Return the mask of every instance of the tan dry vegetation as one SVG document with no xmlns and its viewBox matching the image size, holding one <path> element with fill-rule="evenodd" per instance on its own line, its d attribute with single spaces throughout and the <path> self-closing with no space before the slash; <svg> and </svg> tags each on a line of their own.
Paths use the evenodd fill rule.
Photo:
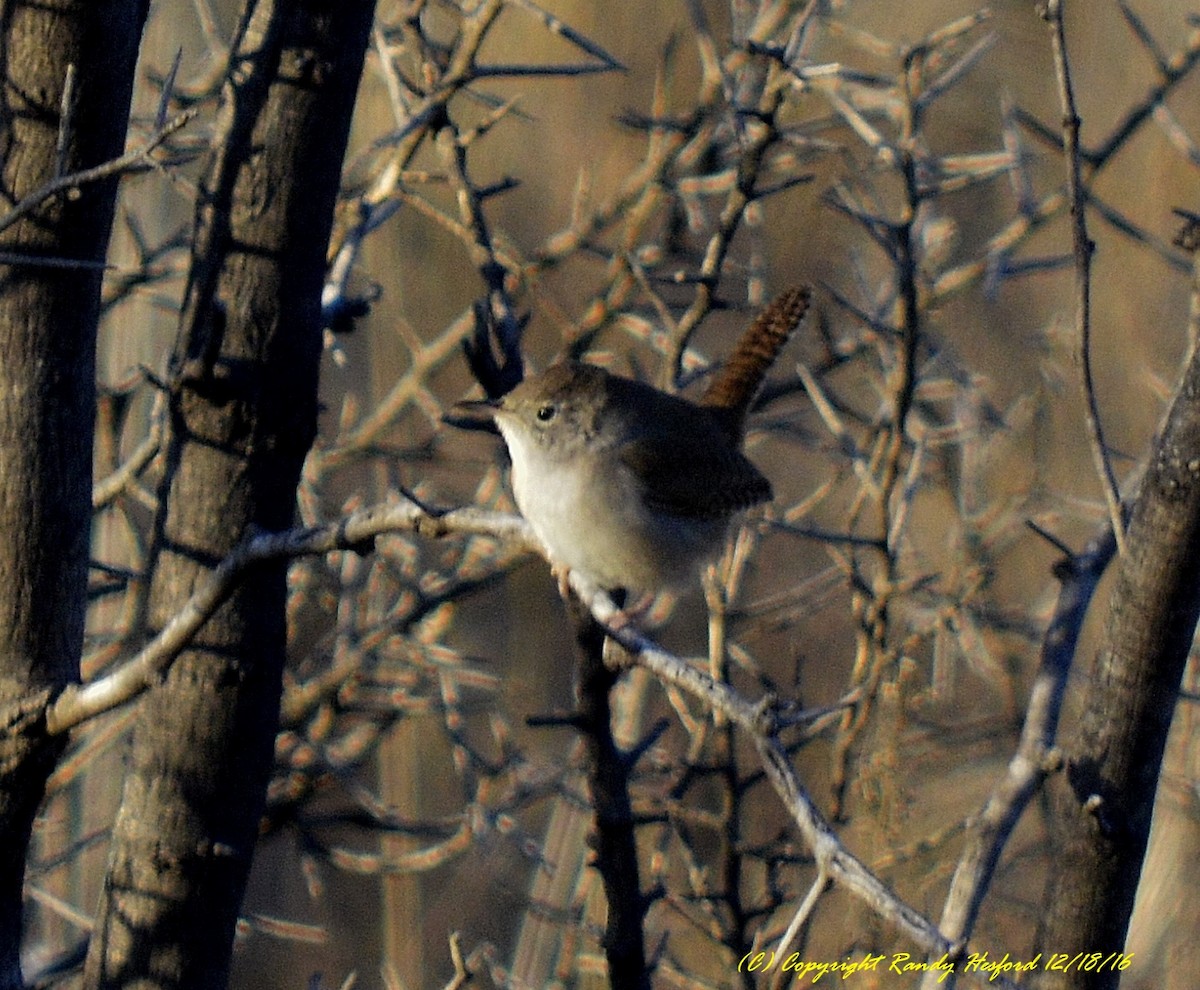
<svg viewBox="0 0 1200 990">
<path fill-rule="evenodd" d="M 1065 209 L 1003 257 L 988 246 L 1017 219 L 1023 189 L 1036 203 L 1062 187 L 1064 163 L 1047 141 L 1004 116 L 1018 106 L 1057 134 L 1059 113 L 1047 31 L 1030 3 L 996 2 L 991 16 L 933 54 L 939 72 L 988 36 L 980 62 L 924 110 L 915 149 L 924 156 L 1004 153 L 1004 126 L 1020 159 L 1002 175 L 927 199 L 915 221 L 921 312 L 915 390 L 891 505 L 879 507 L 885 421 L 899 346 L 836 299 L 896 324 L 898 267 L 828 197 L 839 186 L 891 218 L 906 208 L 904 185 L 850 127 L 849 103 L 892 141 L 903 99 L 880 83 L 845 82 L 840 110 L 828 75 L 788 94 L 777 120 L 793 139 L 774 146 L 759 185 L 808 173 L 813 179 L 756 202 L 733 240 L 716 295 L 730 308 L 707 315 L 690 343 L 688 370 L 722 358 L 751 312 L 780 288 L 805 281 L 820 286 L 819 305 L 772 373 L 773 398 L 756 414 L 747 450 L 776 487 L 773 507 L 747 524 L 755 547 L 731 608 L 729 679 L 752 700 L 769 689 L 806 708 L 835 704 L 853 686 L 867 694 L 847 722 L 834 718 L 792 754 L 802 780 L 849 848 L 915 908 L 937 922 L 967 827 L 1012 755 L 1057 585 L 1050 568 L 1062 554 L 1025 525 L 1031 520 L 1077 550 L 1107 518 L 1084 425 L 1069 263 L 996 278 L 987 265 L 1070 259 Z M 296 987 L 321 971 L 325 986 L 439 986 L 451 976 L 446 934 L 458 931 L 483 984 L 525 964 L 524 985 L 600 986 L 601 888 L 588 863 L 581 752 L 570 728 L 529 728 L 525 719 L 569 709 L 574 688 L 569 626 L 545 566 L 480 537 L 380 539 L 377 556 L 327 555 L 293 565 L 293 691 L 347 666 L 281 735 L 276 798 L 253 875 L 234 986 Z M 545 366 L 588 331 L 588 356 L 663 383 L 670 341 L 649 339 L 696 300 L 694 284 L 666 281 L 675 271 L 693 273 L 727 194 L 730 142 L 719 134 L 660 185 L 643 226 L 617 222 L 552 266 L 537 262 L 573 220 L 614 200 L 645 159 L 648 137 L 621 117 L 686 117 L 705 83 L 696 21 L 685 2 L 641 4 L 575 0 L 546 6 L 627 69 L 569 78 L 482 79 L 449 105 L 460 136 L 510 98 L 514 107 L 467 147 L 474 189 L 512 178 L 520 185 L 484 203 L 511 306 L 531 318 L 521 346 L 531 366 Z M 322 431 L 299 516 L 310 523 L 407 491 L 440 508 L 476 502 L 510 510 L 498 440 L 448 429 L 439 417 L 472 383 L 453 339 L 367 447 L 340 461 L 339 447 L 417 363 L 487 291 L 462 236 L 458 195 L 432 132 L 405 167 L 396 214 L 366 240 L 351 286 L 380 289 L 368 315 L 326 355 Z M 766 986 L 736 975 L 737 957 L 782 935 L 815 874 L 786 809 L 761 777 L 751 744 L 640 672 L 621 688 L 627 742 L 666 722 L 633 774 L 644 888 L 662 884 L 646 923 L 660 986 Z M 1096 392 L 1117 476 L 1128 489 L 1158 427 L 1186 345 L 1190 260 L 1171 246 L 1175 207 L 1194 209 L 1197 168 L 1168 137 L 1168 122 L 1200 143 L 1200 76 L 1192 72 L 1167 97 L 1165 114 L 1138 127 L 1093 185 L 1097 198 L 1157 243 L 1134 239 L 1092 211 Z M 1155 83 L 1155 70 L 1113 3 L 1071 4 L 1067 31 L 1087 146 L 1109 132 Z M 897 79 L 901 48 L 978 9 L 971 2 L 883 3 L 833 3 L 812 25 L 805 61 Z M 1035 800 L 1009 843 L 970 945 L 1029 955 L 1047 866 L 1043 810 Z M 119 713 L 81 733 L 77 747 L 111 733 L 86 773 L 51 796 L 41 832 L 43 858 L 108 825 L 120 766 Z M 108 314 L 100 371 L 106 383 L 124 382 L 139 363 L 162 370 L 182 282 L 179 276 L 134 291 Z M 1141 922 L 1130 943 L 1140 961 L 1195 952 L 1195 920 L 1152 905 L 1181 902 L 1196 857 L 1155 844 Z M 809 959 L 912 947 L 854 897 L 841 890 L 821 901 L 795 945 Z M 399 128 L 377 46 L 368 56 L 346 175 L 349 190 L 367 189 L 390 163 L 381 139 Z M 216 60 L 183 1 L 157 5 L 142 65 L 161 74 L 182 45 L 180 87 L 202 80 Z M 480 63 L 562 63 L 583 56 L 512 2 L 482 49 Z M 151 243 L 190 218 L 188 167 L 167 182 L 153 173 L 128 183 L 125 206 Z M 1195 848 L 1195 773 L 1180 739 L 1159 834 Z M 30 881 L 86 912 L 94 901 L 104 854 L 99 842 L 64 871 L 35 872 Z M 132 567 L 147 509 L 128 500 L 96 529 L 99 556 Z M 1136 10 L 1166 52 L 1196 44 L 1179 3 L 1144 0 Z M 693 593 L 661 632 L 662 642 L 688 657 L 704 654 L 704 603 Z M 754 87 L 731 41 L 731 14 L 759 4 L 700 2 L 718 53 Z M 69 942 L 71 928 L 40 898 L 31 943 Z M 449 45 L 462 18 L 451 5 L 430 5 L 425 30 Z M 400 818 L 399 839 L 353 819 L 368 807 Z M 894 527 L 894 556 L 837 535 L 879 540 L 879 519 Z M 151 413 L 146 389 L 123 439 L 131 450 Z M 91 621 L 97 645 L 122 615 L 109 606 Z M 139 261 L 125 234 L 112 252 L 117 268 Z M 807 368 L 830 406 L 821 411 L 797 375 Z M 714 131 L 736 126 L 726 101 L 714 100 Z M 399 33 L 398 4 L 382 2 L 380 24 Z M 706 183 L 716 191 L 672 203 L 671 193 Z M 612 318 L 596 323 L 598 297 L 616 299 Z M 1072 681 L 1086 680 L 1091 651 L 1082 649 Z M 719 896 L 741 869 L 737 897 Z M 788 24 L 802 4 L 778 4 Z M 348 197 L 340 230 L 356 220 Z"/>
</svg>

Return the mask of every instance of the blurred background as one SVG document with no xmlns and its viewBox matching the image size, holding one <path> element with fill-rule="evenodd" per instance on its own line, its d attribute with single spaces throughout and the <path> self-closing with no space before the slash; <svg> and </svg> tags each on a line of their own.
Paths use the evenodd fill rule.
<svg viewBox="0 0 1200 990">
<path fill-rule="evenodd" d="M 727 677 L 752 699 L 768 691 L 814 709 L 859 691 L 852 716 L 829 716 L 793 745 L 804 781 L 851 848 L 915 907 L 937 920 L 966 826 L 1012 755 L 1056 582 L 1050 568 L 1062 555 L 1030 522 L 1077 551 L 1108 518 L 1085 426 L 1059 124 L 1062 118 L 1048 30 L 1032 2 L 832 2 L 517 0 L 489 4 L 382 1 L 359 97 L 332 258 L 351 261 L 331 292 L 370 302 L 366 315 L 330 333 L 323 375 L 323 427 L 299 496 L 298 521 L 310 524 L 405 493 L 431 505 L 512 508 L 499 439 L 447 428 L 440 417 L 454 400 L 481 395 L 461 351 L 478 299 L 525 327 L 519 345 L 531 369 L 570 352 L 688 394 L 774 293 L 801 282 L 816 286 L 816 306 L 773 370 L 746 447 L 777 493 L 771 507 L 749 518 L 719 572 L 729 609 Z M 602 890 L 588 864 L 589 813 L 581 749 L 570 727 L 527 724 L 571 709 L 575 682 L 568 624 L 545 562 L 481 537 L 437 541 L 399 536 L 380 541 L 376 556 L 297 561 L 292 571 L 292 659 L 272 795 L 235 957 L 235 987 L 439 987 L 453 978 L 452 942 L 485 986 L 602 986 Z M 1180 209 L 1200 212 L 1200 21 L 1184 0 L 1068 3 L 1067 35 L 1092 199 L 1094 392 L 1116 478 L 1131 492 L 1188 348 L 1192 259 L 1172 244 Z M 619 738 L 645 746 L 634 778 L 645 886 L 658 894 L 647 920 L 661 986 L 758 986 L 735 970 L 743 950 L 780 938 L 814 873 L 743 739 L 637 671 L 619 688 Z M 176 166 L 126 180 L 114 241 L 100 356 L 100 479 L 144 440 L 155 410 L 142 368 L 161 374 L 174 341 L 198 164 L 239 5 L 165 0 L 151 14 L 135 111 L 147 129 L 178 51 L 173 100 L 207 107 L 178 141 Z M 82 731 L 51 786 L 29 879 L 32 962 L 80 939 L 97 896 L 119 788 L 127 713 L 115 713 Z M 1197 848 L 1195 697 L 1180 702 L 1134 934 L 1128 986 L 1176 987 L 1200 932 L 1192 887 Z M 995 956 L 1028 954 L 1041 903 L 1046 836 L 1035 804 L 1008 846 L 972 945 Z M 796 946 L 809 959 L 893 948 L 894 937 L 858 903 L 835 891 L 824 898 Z M 154 502 L 149 485 L 97 514 L 96 558 L 136 575 Z M 128 584 L 97 591 L 85 677 L 131 652 Z M 682 597 L 655 633 L 668 648 L 706 663 L 706 604 L 697 590 Z M 442 119 L 413 117 L 465 48 L 486 7 L 496 9 Z M 1100 590 L 1073 676 L 1085 679 L 1106 596 Z M 886 439 L 899 413 L 905 443 L 890 453 Z M 738 201 L 739 175 L 756 196 Z"/>
</svg>

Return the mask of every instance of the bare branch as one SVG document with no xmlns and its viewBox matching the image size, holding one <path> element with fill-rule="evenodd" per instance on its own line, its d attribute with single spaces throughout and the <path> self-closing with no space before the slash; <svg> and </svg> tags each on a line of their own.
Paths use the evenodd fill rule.
<svg viewBox="0 0 1200 990">
<path fill-rule="evenodd" d="M 1002 853 L 1020 817 L 1049 774 L 1058 770 L 1062 761 L 1054 747 L 1063 696 L 1086 612 L 1101 578 L 1117 547 L 1111 528 L 1106 529 L 1081 552 L 1062 562 L 1057 569 L 1062 585 L 1054 613 L 1044 637 L 1039 670 L 1033 684 L 1019 743 L 1005 775 L 994 787 L 988 799 L 971 824 L 966 848 L 961 855 L 939 924 L 946 937 L 964 943 L 971 935 L 981 906 Z M 927 973 L 921 990 L 954 986 L 955 973 L 944 979 Z"/>
<path fill-rule="evenodd" d="M 611 638 L 617 641 L 635 664 L 646 668 L 668 684 L 678 687 L 729 719 L 746 733 L 758 751 L 763 769 L 817 860 L 818 866 L 834 882 L 847 889 L 930 954 L 957 956 L 958 950 L 931 922 L 898 898 L 867 867 L 846 849 L 808 794 L 788 756 L 786 747 L 779 736 L 779 723 L 774 699 L 766 698 L 755 704 L 726 684 L 716 681 L 708 672 L 668 652 L 640 633 L 605 595 L 572 573 L 570 584 Z"/>
<path fill-rule="evenodd" d="M 462 533 L 485 534 L 535 547 L 536 541 L 522 518 L 468 507 L 434 515 L 412 501 L 393 505 L 372 506 L 336 523 L 313 529 L 251 536 L 232 552 L 213 572 L 161 632 L 135 656 L 98 681 L 65 689 L 47 710 L 47 732 L 60 735 L 86 720 L 134 699 L 184 650 L 198 631 L 227 598 L 247 569 L 261 563 L 336 551 L 360 551 L 371 546 L 377 537 L 396 532 L 418 532 L 428 536 Z"/>
<path fill-rule="evenodd" d="M 170 137 L 185 126 L 199 113 L 199 108 L 191 108 L 179 114 L 149 137 L 146 142 L 118 157 L 95 167 L 55 178 L 25 197 L 0 219 L 0 232 L 4 231 L 33 211 L 49 198 L 85 185 L 116 176 L 155 167 L 151 153 Z"/>
<path fill-rule="evenodd" d="M 1066 45 L 1063 11 L 1064 0 L 1047 0 L 1044 15 L 1051 27 L 1051 36 L 1060 101 L 1063 112 L 1063 139 L 1067 170 L 1068 199 L 1072 218 L 1073 247 L 1076 269 L 1076 325 L 1086 408 L 1086 421 L 1093 457 L 1108 509 L 1119 552 L 1125 554 L 1124 520 L 1119 487 L 1110 461 L 1099 409 L 1092 364 L 1091 341 L 1091 264 L 1095 246 L 1088 234 L 1086 214 L 1088 194 L 1082 178 L 1082 157 L 1079 136 L 1081 122 L 1077 112 Z"/>
</svg>

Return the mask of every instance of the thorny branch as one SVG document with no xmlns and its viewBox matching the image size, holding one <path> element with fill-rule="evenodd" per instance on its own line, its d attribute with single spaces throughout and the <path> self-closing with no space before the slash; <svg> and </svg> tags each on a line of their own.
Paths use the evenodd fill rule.
<svg viewBox="0 0 1200 990">
<path fill-rule="evenodd" d="M 728 685 L 717 681 L 706 671 L 666 651 L 622 620 L 622 615 L 608 597 L 572 574 L 572 586 L 612 638 L 620 644 L 635 664 L 646 667 L 664 681 L 687 692 L 740 727 L 754 744 L 765 772 L 814 855 L 819 869 L 844 888 L 848 889 L 927 952 L 937 955 L 958 951 L 934 925 L 894 895 L 871 871 L 845 848 L 806 791 L 790 759 L 781 736 L 780 713 L 770 697 L 752 703 Z"/>
<path fill-rule="evenodd" d="M 1085 616 L 1099 582 L 1117 548 L 1112 529 L 1107 527 L 1080 553 L 1062 561 L 1056 571 L 1062 585 L 1051 621 L 1044 635 L 1039 668 L 1033 684 L 1017 749 L 1010 761 L 1005 775 L 996 785 L 970 825 L 967 844 L 959 860 L 942 912 L 940 929 L 948 939 L 964 942 L 970 937 L 1002 853 L 1022 813 L 1050 773 L 1058 771 L 1061 761 L 1055 746 L 1063 696 Z M 927 973 L 921 990 L 954 985 L 954 974 L 944 980 Z"/>
<path fill-rule="evenodd" d="M 536 548 L 535 538 L 522 518 L 468 507 L 434 514 L 413 501 L 372 506 L 327 526 L 249 537 L 215 569 L 175 618 L 143 650 L 97 681 L 63 690 L 46 711 L 47 731 L 57 735 L 130 701 L 149 686 L 184 649 L 249 568 L 306 555 L 369 551 L 377 539 L 393 533 L 414 532 L 430 538 L 453 534 L 484 534 Z M 664 650 L 621 619 L 621 614 L 608 598 L 572 575 L 573 586 L 609 635 L 626 650 L 634 662 L 695 697 L 739 726 L 755 744 L 763 767 L 822 868 L 834 882 L 851 891 L 930 954 L 943 954 L 954 948 L 929 921 L 899 899 L 842 845 L 802 785 L 779 733 L 786 724 L 770 697 L 753 703 L 705 671 Z"/>
<path fill-rule="evenodd" d="M 432 516 L 413 501 L 392 505 L 372 506 L 331 525 L 276 534 L 252 535 L 214 570 L 186 605 L 138 654 L 99 681 L 65 689 L 47 711 L 47 731 L 57 735 L 137 697 L 188 645 L 197 632 L 235 588 L 243 573 L 250 567 L 297 557 L 345 550 L 363 552 L 372 548 L 375 538 L 396 532 L 416 532 L 433 537 L 449 533 L 483 533 L 529 545 L 534 541 L 523 519 L 467 507 Z"/>
<path fill-rule="evenodd" d="M 904 142 L 886 136 L 886 121 L 904 124 L 903 136 L 914 137 L 905 177 L 908 215 L 889 214 L 864 186 L 848 182 L 834 206 L 860 224 L 860 230 L 884 249 L 894 280 L 880 291 L 876 272 L 858 273 L 864 290 L 859 298 L 842 281 L 827 290 L 855 330 L 823 325 L 817 328 L 828 350 L 799 369 L 804 386 L 842 459 L 837 469 L 858 482 L 860 496 L 884 511 L 869 518 L 881 532 L 843 533 L 828 524 L 807 523 L 805 514 L 836 488 L 837 481 L 823 479 L 791 505 L 781 503 L 769 522 L 770 533 L 788 533 L 829 547 L 835 563 L 823 577 L 825 584 L 841 590 L 850 582 L 876 608 L 878 658 L 906 659 L 926 644 L 927 627 L 900 628 L 912 612 L 935 611 L 967 655 L 968 619 L 985 615 L 950 589 L 932 588 L 933 578 L 918 573 L 913 561 L 898 559 L 916 512 L 915 493 L 929 488 L 928 467 L 943 451 L 962 449 L 964 464 L 975 439 L 956 423 L 936 422 L 930 415 L 931 393 L 961 390 L 974 394 L 974 385 L 964 385 L 963 368 L 938 336 L 937 309 L 969 286 L 998 284 L 1029 271 L 1051 271 L 1067 259 L 1017 259 L 1038 231 L 1072 204 L 1058 187 L 1037 197 L 1018 130 L 1061 150 L 1065 141 L 1060 128 L 1040 125 L 1018 109 L 1007 116 L 1005 149 L 974 155 L 934 155 L 920 142 L 920 125 L 934 101 L 967 73 L 990 43 L 990 36 L 976 40 L 959 60 L 937 62 L 938 46 L 984 21 L 984 14 L 965 19 L 902 50 L 853 32 L 849 25 L 824 20 L 823 4 L 811 3 L 798 15 L 785 4 L 758 5 L 763 21 L 747 16 L 729 47 L 697 17 L 693 22 L 703 75 L 695 98 L 680 112 L 668 55 L 648 114 L 627 114 L 625 121 L 646 134 L 643 158 L 636 171 L 624 173 L 607 200 L 589 203 L 589 176 L 582 176 L 571 221 L 537 247 L 525 248 L 511 241 L 488 211 L 512 183 L 481 186 L 470 173 L 472 141 L 501 120 L 522 119 L 512 100 L 492 99 L 477 83 L 500 74 L 515 76 L 550 70 L 545 66 L 478 65 L 480 50 L 504 10 L 526 14 L 603 65 L 617 67 L 615 59 L 528 0 L 506 0 L 502 3 L 481 3 L 461 12 L 464 26 L 451 46 L 425 48 L 415 17 L 422 3 L 405 5 L 403 17 L 392 25 L 380 21 L 375 34 L 375 68 L 394 112 L 389 130 L 346 169 L 349 176 L 367 175 L 347 195 L 333 242 L 324 302 L 331 329 L 340 329 L 344 313 L 358 314 L 380 294 L 378 287 L 356 298 L 349 286 L 366 238 L 394 217 L 416 210 L 461 241 L 496 309 L 512 314 L 516 305 L 528 305 L 562 324 L 564 341 L 582 351 L 593 343 L 601 330 L 613 325 L 695 371 L 702 359 L 688 348 L 695 329 L 713 312 L 729 305 L 746 284 L 749 296 L 765 274 L 754 216 L 768 224 L 767 197 L 807 178 L 798 168 L 816 133 L 831 134 L 838 121 L 871 152 L 869 168 L 850 170 L 857 181 L 876 164 L 891 177 L 906 160 L 895 149 Z M 707 936 L 728 949 L 744 931 L 756 939 L 804 942 L 809 908 L 824 892 L 826 880 L 852 890 L 866 903 L 885 905 L 879 910 L 932 956 L 961 949 L 971 937 L 981 903 L 993 883 L 998 862 L 1019 814 L 1057 763 L 1053 743 L 1062 681 L 1101 556 L 1112 553 L 1111 537 L 1074 556 L 1058 571 L 1062 586 L 1055 617 L 1044 639 L 1041 667 L 1032 685 L 1028 712 L 1005 775 L 986 802 L 965 826 L 968 841 L 942 914 L 940 931 L 926 919 L 908 912 L 880 881 L 881 865 L 873 860 L 874 875 L 840 845 L 795 774 L 796 736 L 792 714 L 771 704 L 755 705 L 745 695 L 678 658 L 647 645 L 637 662 L 667 683 L 673 700 L 687 693 L 702 700 L 705 710 L 719 711 L 729 734 L 755 743 L 741 748 L 745 767 L 729 761 L 734 779 L 727 794 L 749 801 L 746 778 L 767 775 L 818 861 L 817 882 L 797 886 L 773 876 L 766 904 L 748 905 L 748 921 L 727 919 L 741 910 L 738 891 L 723 891 L 707 877 L 692 879 L 709 871 L 720 879 L 737 873 L 705 858 L 703 846 L 685 837 L 668 851 L 684 860 L 694 888 L 657 895 L 675 910 L 686 904 L 688 923 L 704 918 Z M 103 673 L 54 700 L 46 716 L 53 731 L 62 732 L 128 701 L 161 673 L 247 568 L 309 554 L 311 559 L 292 570 L 297 582 L 309 582 L 296 597 L 338 596 L 339 638 L 352 644 L 325 667 L 316 659 L 310 678 L 285 697 L 284 730 L 280 737 L 281 784 L 272 809 L 281 818 L 306 797 L 319 773 L 326 772 L 345 782 L 373 741 L 385 735 L 397 710 L 429 712 L 444 703 L 447 728 L 461 714 L 449 696 L 407 696 L 397 688 L 382 702 L 343 738 L 319 739 L 346 698 L 362 705 L 362 691 L 351 672 L 367 668 L 377 643 L 391 636 L 428 659 L 439 647 L 438 600 L 446 576 L 430 569 L 431 590 L 418 611 L 428 626 L 415 633 L 388 615 L 371 615 L 368 634 L 359 639 L 357 608 L 387 610 L 391 605 L 362 605 L 378 572 L 415 564 L 420 554 L 409 546 L 377 568 L 369 567 L 353 552 L 365 549 L 371 537 L 404 532 L 434 533 L 439 526 L 455 532 L 504 532 L 523 540 L 520 521 L 500 514 L 432 514 L 407 504 L 352 511 L 353 503 L 342 514 L 352 530 L 320 526 L 293 534 L 251 535 L 171 626 L 123 664 L 104 660 Z M 474 327 L 469 307 L 432 334 L 402 330 L 410 360 L 381 401 L 363 412 L 347 401 L 335 435 L 310 456 L 300 494 L 301 518 L 311 521 L 328 517 L 319 502 L 338 486 L 329 482 L 337 471 L 369 459 L 389 443 L 389 431 L 410 407 L 436 419 L 439 402 L 431 377 L 447 365 Z M 1015 219 L 967 257 L 955 256 L 952 264 L 937 264 L 922 253 L 935 241 L 930 234 L 938 194 L 1008 174 L 1022 189 Z M 1077 145 L 1076 166 L 1090 182 L 1146 123 L 1169 121 L 1166 100 L 1200 59 L 1200 31 L 1193 31 L 1180 51 L 1172 55 L 1159 51 L 1141 31 L 1142 45 L 1153 54 L 1159 77 L 1094 151 Z M 484 801 L 472 798 L 427 848 L 381 856 L 334 849 L 306 834 L 310 848 L 345 870 L 360 872 L 426 867 L 470 844 Z M 877 77 L 849 64 L 814 66 L 807 58 L 809 41 L 828 24 L 880 56 L 903 58 L 905 72 Z M 108 477 L 97 482 L 92 496 L 97 507 L 122 507 L 121 492 L 137 495 L 138 478 L 152 469 L 157 448 L 152 434 Z M 560 312 L 561 299 L 539 279 L 558 268 L 575 273 L 598 257 L 604 270 L 586 278 L 596 291 L 579 316 Z M 886 374 L 877 416 L 840 390 L 837 374 L 865 356 L 872 371 L 858 377 L 871 379 L 877 355 Z M 731 859 L 747 855 L 736 819 L 712 825 L 718 815 L 681 791 L 668 813 L 704 820 L 715 836 L 728 837 Z M 817 607 L 804 581 L 765 605 L 762 625 L 778 628 Z M 687 774 L 711 774 L 711 727 L 699 716 L 685 728 L 690 737 Z M 1168 251 L 1130 218 L 1087 193 L 1099 220 L 1161 252 Z M 119 738 L 119 722 L 98 722 L 99 733 L 84 737 L 84 749 L 62 765 L 64 779 L 86 762 L 91 751 Z M 721 629 L 722 652 L 739 658 L 716 669 L 739 678 L 758 667 L 736 640 L 728 643 Z M 1002 542 L 1001 509 L 986 509 L 996 516 L 979 520 L 966 511 L 952 525 L 994 527 L 980 537 L 989 553 L 988 541 Z M 676 208 L 691 241 L 682 249 L 661 235 L 662 216 Z M 457 98 L 490 108 L 481 126 L 469 128 L 452 103 Z M 834 110 L 831 119 L 805 118 L 797 126 L 797 105 L 816 96 Z M 404 832 L 405 823 L 382 808 L 365 808 L 362 814 L 380 828 Z M 850 556 L 898 555 L 893 573 L 856 565 Z M 864 715 L 873 715 L 870 683 L 847 695 Z M 423 187 L 453 188 L 459 209 L 445 208 Z M 478 966 L 466 963 L 455 942 L 456 982 L 469 982 Z M 108 658 L 131 653 L 124 637 L 96 651 Z M 654 865 L 648 872 L 666 886 L 677 861 Z M 988 408 L 980 413 L 1010 429 L 1010 417 Z M 639 760 L 653 747 L 652 733 L 632 751 Z M 449 732 L 458 758 L 469 749 L 464 739 Z M 594 66 L 563 64 L 561 75 L 593 70 Z M 572 923 L 589 938 L 596 932 L 572 914 Z M 319 557 L 336 553 L 331 579 Z M 767 25 L 768 18 L 789 10 L 790 21 Z M 670 968 L 668 951 L 655 961 L 662 973 Z M 823 152 L 835 151 L 835 141 L 827 138 L 819 145 Z M 289 791 L 289 775 L 307 779 Z M 445 156 L 416 157 L 431 147 Z M 809 892 L 799 911 L 791 901 Z M 1175 134 L 1177 146 L 1186 148 L 1185 135 Z M 500 475 L 494 467 L 488 476 L 493 486 Z M 797 854 L 800 869 L 808 869 L 808 860 Z M 771 428 L 781 432 L 794 428 L 774 423 Z M 672 384 L 680 380 L 680 367 L 675 365 Z M 841 707 L 822 721 L 840 718 Z M 1019 632 L 1033 643 L 1037 633 Z M 944 593 L 947 602 L 928 603 Z M 636 630 L 625 628 L 627 636 L 640 637 Z M 973 400 L 959 397 L 959 409 Z M 888 603 L 900 606 L 887 615 Z M 689 715 L 678 705 L 681 721 Z"/>
</svg>

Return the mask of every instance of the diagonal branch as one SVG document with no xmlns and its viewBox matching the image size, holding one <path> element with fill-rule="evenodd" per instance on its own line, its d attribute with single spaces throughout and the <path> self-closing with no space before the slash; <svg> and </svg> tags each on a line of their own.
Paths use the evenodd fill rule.
<svg viewBox="0 0 1200 990">
<path fill-rule="evenodd" d="M 201 108 L 193 107 L 182 112 L 153 133 L 145 143 L 130 150 L 118 157 L 91 168 L 56 177 L 25 197 L 0 219 L 0 232 L 4 231 L 35 210 L 43 203 L 54 196 L 79 187 L 133 171 L 155 167 L 151 153 L 196 116 Z M 70 262 L 76 265 L 80 262 Z"/>
<path fill-rule="evenodd" d="M 1061 761 L 1055 743 L 1063 696 L 1086 612 L 1117 546 L 1111 528 L 1107 527 L 1080 552 L 1055 568 L 1062 583 L 1054 613 L 1043 639 L 1039 671 L 1031 688 L 1028 708 L 1017 748 L 1005 773 L 973 820 L 965 848 L 959 860 L 943 910 L 939 927 L 949 938 L 964 941 L 970 937 L 1002 852 L 1026 807 Z M 921 990 L 952 989 L 956 976 L 926 973 Z"/>
<path fill-rule="evenodd" d="M 370 552 L 378 536 L 411 531 L 430 538 L 457 533 L 487 535 L 537 550 L 537 542 L 525 521 L 518 516 L 468 507 L 442 512 L 430 511 L 411 499 L 396 504 L 371 506 L 323 527 L 248 536 L 208 577 L 169 624 L 136 655 L 99 680 L 66 688 L 47 707 L 45 718 L 48 733 L 58 735 L 136 698 L 165 671 L 227 598 L 250 569 L 265 562 L 341 551 Z M 627 623 L 610 599 L 572 577 L 575 589 L 605 631 L 627 651 L 632 662 L 645 667 L 666 682 L 698 698 L 749 734 L 767 775 L 830 881 L 852 892 L 929 954 L 957 956 L 961 948 L 947 940 L 930 921 L 905 903 L 843 845 L 808 794 L 790 760 L 780 734 L 789 722 L 780 717 L 770 697 L 755 704 L 701 669 L 664 650 Z"/>
<path fill-rule="evenodd" d="M 249 569 L 264 562 L 339 551 L 362 551 L 372 549 L 375 538 L 389 533 L 418 532 L 429 537 L 458 533 L 487 534 L 533 547 L 533 536 L 521 518 L 467 507 L 435 515 L 413 502 L 368 507 L 326 527 L 249 536 L 215 569 L 175 616 L 140 652 L 109 674 L 89 684 L 68 686 L 52 703 L 45 714 L 48 734 L 59 735 L 94 717 L 133 700 L 153 682 L 190 643 L 199 630 L 230 595 Z"/>
<path fill-rule="evenodd" d="M 768 778 L 812 851 L 818 867 L 832 882 L 851 892 L 930 955 L 957 958 L 962 948 L 946 939 L 932 922 L 905 903 L 845 847 L 808 794 L 791 761 L 780 735 L 783 723 L 770 696 L 755 704 L 726 684 L 716 680 L 706 671 L 666 651 L 631 626 L 610 599 L 571 573 L 572 586 L 610 636 L 629 654 L 630 662 L 648 669 L 662 680 L 694 696 L 714 711 L 720 712 L 750 737 Z"/>
</svg>

